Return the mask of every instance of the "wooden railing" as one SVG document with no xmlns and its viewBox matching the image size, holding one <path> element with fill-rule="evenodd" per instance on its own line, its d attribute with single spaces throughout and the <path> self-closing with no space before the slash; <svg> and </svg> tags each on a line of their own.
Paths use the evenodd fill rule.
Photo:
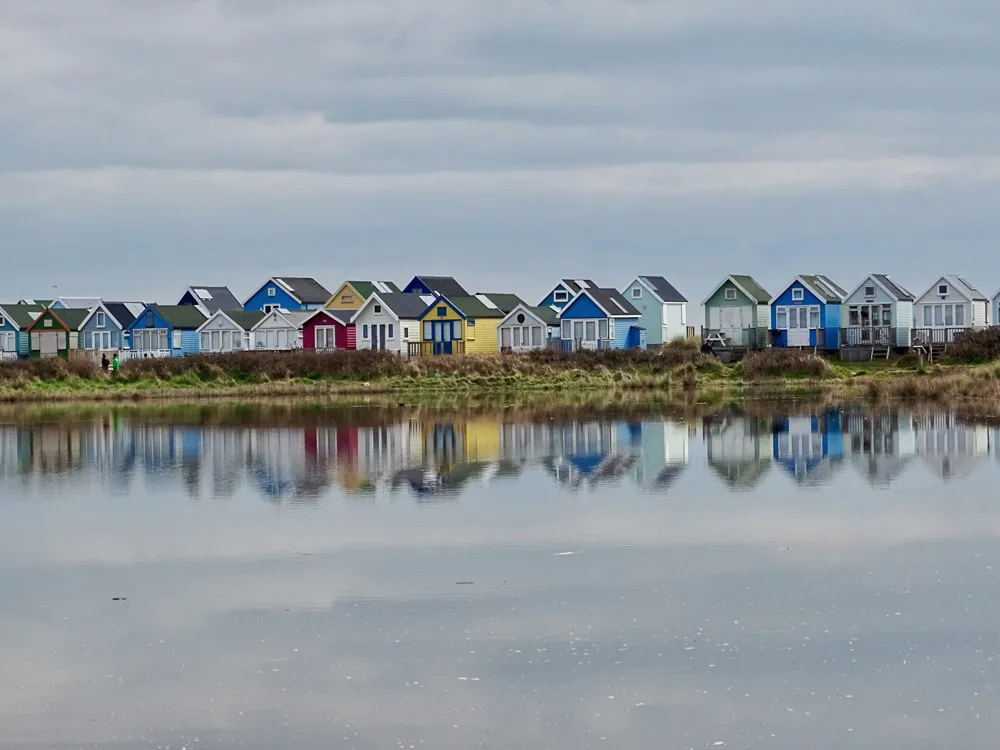
<svg viewBox="0 0 1000 750">
<path fill-rule="evenodd" d="M 18 352 L 14 351 L 0 351 L 0 361 L 14 361 L 18 359 Z"/>
<path fill-rule="evenodd" d="M 613 339 L 598 339 L 594 341 L 587 341 L 583 339 L 575 338 L 577 339 L 565 339 L 561 340 L 561 349 L 568 352 L 592 349 L 596 349 L 600 350 L 613 348 Z"/>
<path fill-rule="evenodd" d="M 956 341 L 962 334 L 971 329 L 968 327 L 950 328 L 916 328 L 911 331 L 911 341 L 913 346 L 945 346 Z"/>
<path fill-rule="evenodd" d="M 161 358 L 166 358 L 171 356 L 171 350 L 166 349 L 164 350 L 130 350 L 122 352 L 121 358 L 126 359 Z"/>
<path fill-rule="evenodd" d="M 465 353 L 465 341 L 454 340 L 450 342 L 434 342 L 430 341 L 416 342 L 408 342 L 408 357 L 431 356 L 438 354 L 445 354 L 460 355 Z M 446 352 L 447 344 L 451 345 L 451 352 Z"/>
<path fill-rule="evenodd" d="M 860 326 L 852 326 L 840 329 L 840 347 L 862 346 L 893 347 L 897 346 L 897 328 L 889 326 L 864 327 Z"/>
<path fill-rule="evenodd" d="M 719 346 L 719 336 L 724 338 L 727 346 L 734 347 L 746 347 L 750 349 L 760 349 L 771 345 L 767 329 L 745 328 L 739 331 L 740 335 L 739 339 L 731 336 L 731 331 L 716 329 L 702 329 L 702 343 L 709 341 L 714 346 Z"/>
</svg>

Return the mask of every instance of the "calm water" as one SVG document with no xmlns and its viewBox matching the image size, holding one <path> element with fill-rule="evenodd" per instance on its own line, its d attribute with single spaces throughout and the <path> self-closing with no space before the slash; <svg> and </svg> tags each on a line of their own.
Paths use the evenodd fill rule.
<svg viewBox="0 0 1000 750">
<path fill-rule="evenodd" d="M 183 412 L 169 418 L 122 412 L 62 418 L 12 415 L 0 429 L 0 747 L 7 748 L 582 748 L 995 748 L 1000 731 L 1000 508 L 1000 432 L 990 425 L 936 410 L 757 409 L 675 419 L 633 414 L 624 418 L 502 412 L 457 416 L 395 410 Z"/>
</svg>

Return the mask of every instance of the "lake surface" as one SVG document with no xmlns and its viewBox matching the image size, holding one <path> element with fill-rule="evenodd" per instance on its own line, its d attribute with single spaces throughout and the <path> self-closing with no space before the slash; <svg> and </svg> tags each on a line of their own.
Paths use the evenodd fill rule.
<svg viewBox="0 0 1000 750">
<path fill-rule="evenodd" d="M 1000 734 L 1000 494 L 1000 424 L 935 409 L 760 406 L 684 415 L 510 411 L 455 413 L 395 409 L 265 409 L 8 413 L 0 422 L 0 748 L 518 748 L 561 750 L 581 748 L 995 748 Z"/>
</svg>

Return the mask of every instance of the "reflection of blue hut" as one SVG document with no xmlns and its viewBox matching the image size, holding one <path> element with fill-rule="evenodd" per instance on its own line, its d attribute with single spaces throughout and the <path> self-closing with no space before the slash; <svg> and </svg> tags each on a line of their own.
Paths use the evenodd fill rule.
<svg viewBox="0 0 1000 750">
<path fill-rule="evenodd" d="M 630 449 L 638 458 L 633 468 L 633 475 L 636 483 L 643 487 L 653 490 L 664 490 L 670 487 L 685 469 L 689 462 L 689 436 L 687 424 L 668 421 L 651 421 L 634 425 L 639 429 L 632 434 L 639 438 L 631 443 Z"/>
<path fill-rule="evenodd" d="M 832 470 L 831 459 L 843 459 L 844 444 L 839 413 L 831 410 L 819 415 L 796 416 L 775 420 L 772 447 L 775 461 L 786 469 L 798 481 L 804 483 L 818 483 L 828 480 Z"/>
<path fill-rule="evenodd" d="M 584 423 L 568 423 L 557 429 L 554 434 L 555 458 L 544 463 L 560 482 L 576 486 L 585 480 L 593 482 L 622 476 L 638 454 L 629 447 L 637 440 L 641 442 L 641 426 L 625 423 L 588 422 Z"/>
</svg>

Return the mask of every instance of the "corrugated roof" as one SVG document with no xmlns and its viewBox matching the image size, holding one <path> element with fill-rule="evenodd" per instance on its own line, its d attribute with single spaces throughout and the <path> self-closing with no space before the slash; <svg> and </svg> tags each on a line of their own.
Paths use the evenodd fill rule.
<svg viewBox="0 0 1000 750">
<path fill-rule="evenodd" d="M 768 304 L 770 301 L 770 295 L 752 276 L 746 275 L 730 275 L 728 278 L 732 279 L 736 283 L 759 304 Z"/>
<path fill-rule="evenodd" d="M 223 286 L 193 285 L 188 289 L 211 314 L 220 310 L 231 311 L 242 310 L 242 305 L 227 287 Z"/>
<path fill-rule="evenodd" d="M 426 287 L 435 293 L 450 298 L 453 296 L 470 296 L 468 292 L 460 285 L 454 277 L 420 276 L 415 277 Z"/>
<path fill-rule="evenodd" d="M 433 301 L 433 297 L 429 295 L 395 293 L 393 294 L 379 294 L 378 297 L 389 310 L 400 319 L 417 319 Z"/>
<path fill-rule="evenodd" d="M 632 317 L 641 315 L 638 309 L 630 302 L 616 289 L 604 288 L 592 288 L 585 291 L 611 316 L 614 317 L 625 316 Z"/>
<path fill-rule="evenodd" d="M 872 274 L 872 278 L 876 280 L 885 287 L 888 292 L 899 300 L 906 301 L 915 301 L 915 296 L 900 285 L 891 280 L 888 275 L 880 274 Z"/>
<path fill-rule="evenodd" d="M 313 278 L 309 277 L 274 277 L 275 280 L 304 304 L 323 304 L 331 297 L 331 292 Z"/>
<path fill-rule="evenodd" d="M 150 305 L 171 327 L 179 329 L 197 329 L 205 322 L 206 318 L 196 306 L 190 305 Z"/>
<path fill-rule="evenodd" d="M 640 276 L 640 278 L 653 289 L 662 302 L 687 302 L 688 300 L 682 295 L 662 276 Z"/>
</svg>

